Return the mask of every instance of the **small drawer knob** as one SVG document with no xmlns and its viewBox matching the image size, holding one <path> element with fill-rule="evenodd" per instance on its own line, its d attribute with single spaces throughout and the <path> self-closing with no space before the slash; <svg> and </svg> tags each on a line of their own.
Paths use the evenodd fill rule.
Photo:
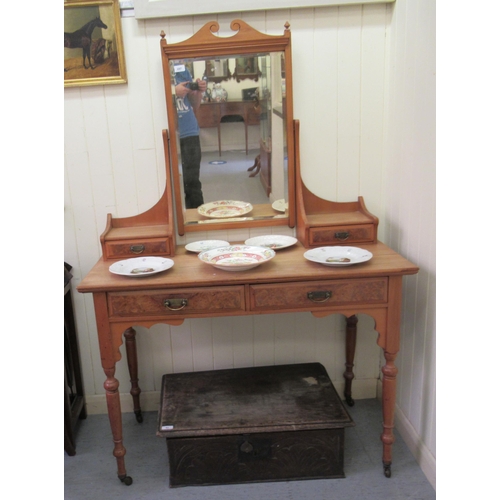
<svg viewBox="0 0 500 500">
<path fill-rule="evenodd" d="M 143 244 L 139 244 L 135 245 L 131 245 L 130 248 L 131 253 L 135 254 L 139 254 L 143 253 L 145 249 L 145 245 Z"/>
<path fill-rule="evenodd" d="M 341 232 L 335 232 L 335 238 L 339 240 L 343 241 L 347 240 L 350 236 L 350 232 L 348 231 L 343 231 Z"/>
</svg>

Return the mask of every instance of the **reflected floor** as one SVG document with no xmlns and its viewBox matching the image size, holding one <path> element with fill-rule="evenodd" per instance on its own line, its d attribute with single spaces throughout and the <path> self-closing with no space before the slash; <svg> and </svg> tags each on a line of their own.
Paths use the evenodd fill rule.
<svg viewBox="0 0 500 500">
<path fill-rule="evenodd" d="M 217 151 L 203 153 L 202 156 L 200 177 L 202 184 L 204 199 L 206 203 L 219 200 L 230 199 L 258 204 L 269 203 L 269 199 L 266 195 L 259 176 L 251 177 L 248 168 L 253 166 L 259 150 L 249 150 L 248 155 L 242 149 L 232 151 L 223 151 L 221 157 Z"/>
</svg>

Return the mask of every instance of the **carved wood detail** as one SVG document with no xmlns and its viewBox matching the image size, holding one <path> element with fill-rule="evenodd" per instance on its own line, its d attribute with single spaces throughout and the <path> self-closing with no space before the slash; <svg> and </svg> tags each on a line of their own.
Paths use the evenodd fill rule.
<svg viewBox="0 0 500 500">
<path fill-rule="evenodd" d="M 267 480 L 344 477 L 343 468 L 344 447 L 343 443 L 344 429 L 315 431 L 302 431 L 275 433 L 208 437 L 200 438 L 179 438 L 167 439 L 170 467 L 170 486 L 239 483 Z"/>
<path fill-rule="evenodd" d="M 374 240 L 375 229 L 373 225 L 351 225 L 351 226 L 327 228 L 311 228 L 310 232 L 311 244 L 317 246 L 323 244 L 343 243 L 366 242 L 370 242 Z M 348 236 L 344 238 L 343 233 L 346 233 Z"/>
<path fill-rule="evenodd" d="M 170 247 L 169 243 L 166 239 L 147 241 L 142 242 L 140 239 L 114 243 L 106 242 L 105 244 L 106 254 L 108 258 L 127 257 L 133 257 L 143 255 L 151 256 L 154 255 L 165 255 L 170 253 Z M 130 247 L 139 246 L 143 245 L 143 251 L 139 252 L 134 252 Z"/>
<path fill-rule="evenodd" d="M 385 303 L 387 299 L 387 278 L 374 278 L 366 280 L 356 280 L 313 282 L 301 284 L 281 284 L 271 285 L 271 284 L 251 286 L 252 310 L 261 309 L 281 309 L 298 308 L 311 309 L 311 306 L 320 308 L 335 305 L 362 303 Z M 315 301 L 308 298 L 308 292 L 331 292 L 331 296 L 323 301 Z"/>
<path fill-rule="evenodd" d="M 108 305 L 111 317 L 136 316 L 170 315 L 178 312 L 167 308 L 164 300 L 187 300 L 187 305 L 182 308 L 182 314 L 210 312 L 245 311 L 244 286 L 234 286 L 232 287 L 222 287 L 206 289 L 201 288 L 187 289 L 180 289 L 169 292 L 165 291 L 125 292 L 110 293 L 108 297 Z"/>
</svg>

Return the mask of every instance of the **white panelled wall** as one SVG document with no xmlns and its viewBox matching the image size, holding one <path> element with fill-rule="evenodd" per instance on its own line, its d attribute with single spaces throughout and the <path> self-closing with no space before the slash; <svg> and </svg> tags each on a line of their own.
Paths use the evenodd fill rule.
<svg viewBox="0 0 500 500">
<path fill-rule="evenodd" d="M 420 274 L 405 278 L 401 351 L 398 360 L 397 426 L 433 485 L 435 482 L 435 90 L 435 0 L 398 0 L 390 4 L 293 9 L 144 20 L 122 18 L 128 84 L 65 89 L 65 261 L 72 264 L 75 288 L 100 256 L 99 234 L 104 230 L 107 212 L 119 217 L 139 214 L 152 206 L 160 196 L 165 182 L 161 130 L 167 127 L 159 43 L 162 29 L 169 43 L 186 39 L 213 18 L 219 22 L 222 36 L 231 35 L 230 21 L 239 17 L 261 32 L 282 35 L 286 20 L 291 24 L 293 60 L 294 116 L 301 122 L 301 164 L 304 182 L 314 193 L 329 200 L 352 201 L 362 194 L 369 210 L 380 218 L 379 238 L 419 266 Z M 163 373 L 314 361 L 322 362 L 340 392 L 343 388 L 345 319 L 337 315 L 318 319 L 307 313 L 187 320 L 180 326 L 156 325 L 150 329 L 138 328 L 139 375 L 144 410 L 157 409 L 161 379 Z M 105 412 L 104 377 L 100 362 L 92 297 L 73 291 L 87 402 L 89 413 Z M 381 361 L 372 318 L 360 314 L 353 389 L 354 398 L 376 397 Z M 132 411 L 126 362 L 117 364 L 123 411 Z M 236 241 L 271 231 L 267 229 L 209 233 L 211 237 Z M 179 244 L 208 237 L 208 232 L 177 239 Z"/>
</svg>

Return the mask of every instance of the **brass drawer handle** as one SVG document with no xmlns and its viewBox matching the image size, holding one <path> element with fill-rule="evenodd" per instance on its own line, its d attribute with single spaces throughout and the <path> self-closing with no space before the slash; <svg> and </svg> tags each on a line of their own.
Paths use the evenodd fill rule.
<svg viewBox="0 0 500 500">
<path fill-rule="evenodd" d="M 314 302 L 319 302 L 317 303 L 325 302 L 329 299 L 330 299 L 332 295 L 332 291 L 317 291 L 313 292 L 308 292 L 307 295 L 308 299 Z"/>
<path fill-rule="evenodd" d="M 335 232 L 335 234 L 334 234 L 336 239 L 343 241 L 347 240 L 350 236 L 350 232 L 349 231 L 346 231 L 342 232 Z"/>
<path fill-rule="evenodd" d="M 140 244 L 136 245 L 131 245 L 130 248 L 131 253 L 138 254 L 139 254 L 143 253 L 145 249 L 145 245 L 143 244 Z"/>
<path fill-rule="evenodd" d="M 178 311 L 184 309 L 188 304 L 188 300 L 186 299 L 165 299 L 163 303 L 164 307 L 172 311 Z"/>
</svg>

